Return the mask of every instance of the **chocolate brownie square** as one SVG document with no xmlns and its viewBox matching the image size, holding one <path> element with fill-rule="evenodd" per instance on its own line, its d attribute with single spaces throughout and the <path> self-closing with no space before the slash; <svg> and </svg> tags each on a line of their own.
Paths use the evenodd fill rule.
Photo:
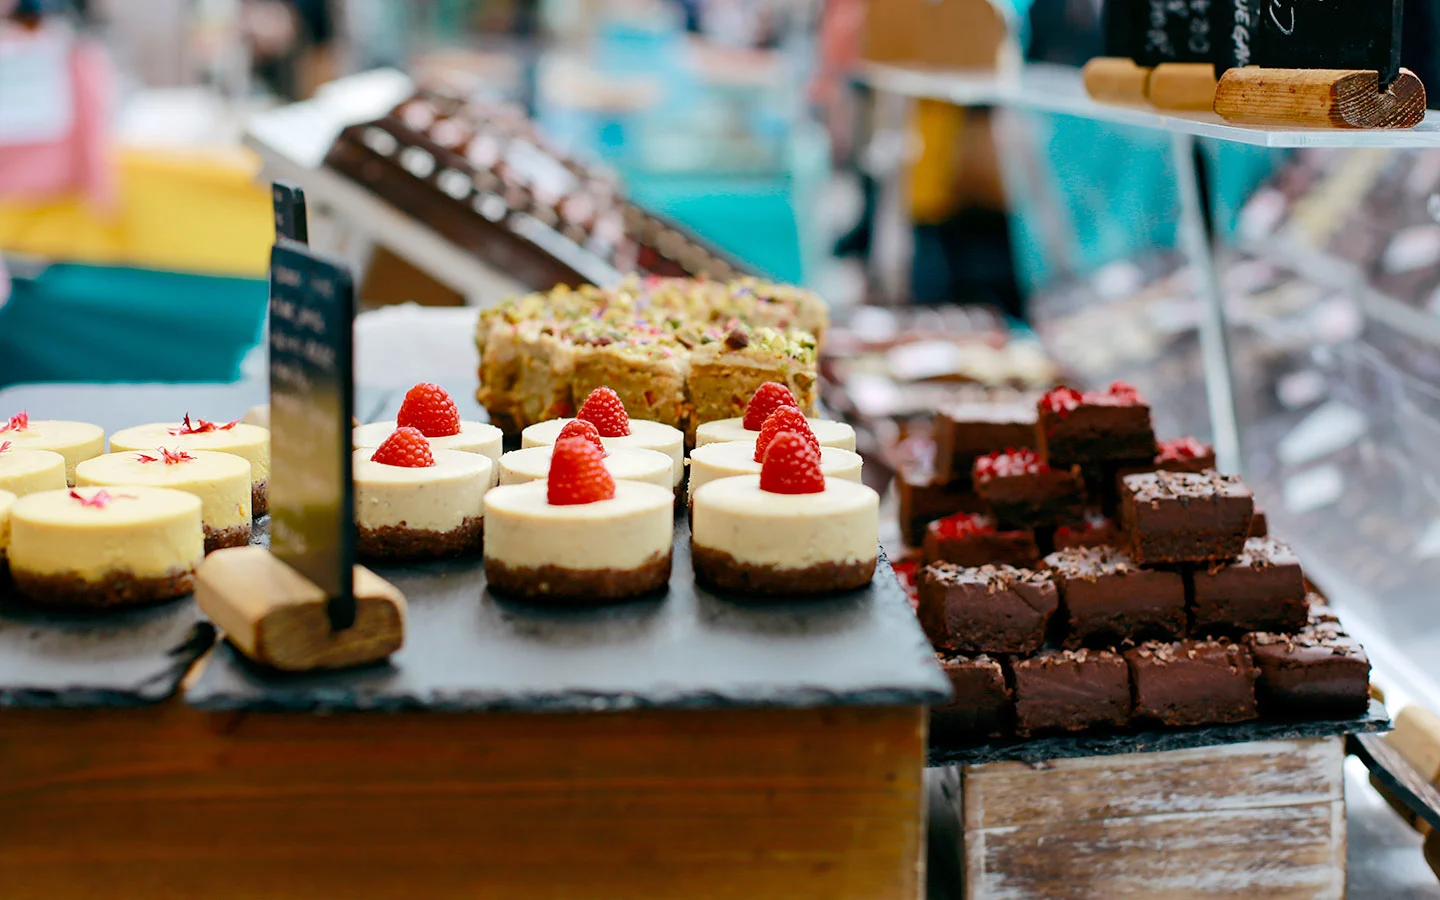
<svg viewBox="0 0 1440 900">
<path fill-rule="evenodd" d="M 1088 513 L 1082 522 L 1071 525 L 1062 525 L 1054 530 L 1051 545 L 1054 551 L 1080 547 L 1119 546 L 1121 536 L 1118 528 L 1112 520 L 1093 511 Z"/>
<path fill-rule="evenodd" d="M 935 417 L 934 434 L 936 445 L 935 469 L 937 478 L 944 481 L 969 481 L 975 458 L 1012 447 L 1029 447 L 1035 442 L 1036 410 L 1032 403 L 965 403 L 940 410 Z"/>
<path fill-rule="evenodd" d="M 1098 726 L 1123 726 L 1129 721 L 1132 701 L 1129 668 L 1123 657 L 1113 651 L 1080 649 L 1042 652 L 1031 658 L 1015 661 L 1010 666 L 1015 704 L 1017 734 L 1024 738 L 1045 730 L 1079 731 Z"/>
<path fill-rule="evenodd" d="M 988 504 L 1000 527 L 1008 529 L 1033 528 L 1080 520 L 1085 512 L 1085 490 L 1078 466 L 1056 470 L 1041 460 L 1035 452 L 1027 449 L 1019 449 L 980 457 L 974 464 L 973 477 L 976 493 Z"/>
<path fill-rule="evenodd" d="M 1249 651 L 1237 643 L 1189 640 L 1174 643 L 1149 642 L 1126 651 L 1125 657 L 1130 669 L 1134 700 L 1133 719 L 1171 726 L 1187 726 L 1236 723 L 1258 718 L 1255 684 L 1257 674 Z"/>
<path fill-rule="evenodd" d="M 1370 661 L 1358 642 L 1337 629 L 1307 627 L 1294 634 L 1252 633 L 1244 639 L 1259 672 L 1257 691 L 1260 704 L 1267 713 L 1360 715 L 1368 707 Z"/>
<path fill-rule="evenodd" d="M 1198 635 L 1237 635 L 1253 631 L 1294 632 L 1306 625 L 1308 613 L 1304 575 L 1300 564 L 1289 546 L 1270 538 L 1252 538 L 1246 541 L 1242 553 L 1233 561 L 1194 571 L 1191 613 L 1192 633 Z"/>
<path fill-rule="evenodd" d="M 1184 579 L 1178 572 L 1143 569 L 1122 551 L 1112 547 L 1085 548 L 1077 547 L 1058 551 L 1046 557 L 1045 564 L 1060 588 L 1065 624 L 1064 646 L 1069 648 L 1110 646 L 1125 640 L 1178 639 L 1184 635 L 1186 620 Z"/>
<path fill-rule="evenodd" d="M 1058 593 L 1048 574 L 1005 566 L 961 567 L 942 563 L 927 566 L 920 579 L 920 620 L 933 645 L 938 649 L 961 653 L 1032 653 L 1043 644 L 1049 624 L 1059 606 Z"/>
<path fill-rule="evenodd" d="M 1045 394 L 1038 403 L 1038 427 L 1040 450 L 1043 457 L 1055 465 L 1124 460 L 1146 460 L 1155 457 L 1157 448 L 1149 406 L 1132 386 L 1116 381 L 1104 392 L 1080 392 L 1067 387 L 1059 387 Z"/>
<path fill-rule="evenodd" d="M 902 536 L 909 546 L 920 547 L 924 541 L 925 527 L 932 521 L 961 512 L 985 512 L 985 503 L 970 490 L 968 483 L 948 484 L 937 479 L 931 469 L 916 467 L 901 470 L 895 479 Z"/>
<path fill-rule="evenodd" d="M 1204 562 L 1235 559 L 1241 553 L 1249 533 L 1254 506 L 1252 493 L 1237 476 L 1220 474 L 1212 470 L 1201 474 L 1160 472 L 1127 476 L 1124 480 L 1123 515 L 1130 552 L 1137 562 L 1144 565 Z"/>
<path fill-rule="evenodd" d="M 1253 538 L 1260 537 L 1266 537 L 1269 535 L 1268 524 L 1268 518 L 1264 510 L 1257 505 L 1255 508 L 1249 532 L 1249 537 Z"/>
<path fill-rule="evenodd" d="M 927 563 L 944 562 L 960 566 L 975 567 L 989 564 L 1022 567 L 1034 567 L 1041 557 L 1034 532 L 1028 529 L 999 531 L 992 517 L 980 514 L 961 513 L 932 522 L 927 526 L 924 542 L 924 558 Z"/>
<path fill-rule="evenodd" d="M 1215 468 L 1215 455 L 1213 447 L 1205 444 L 1192 437 L 1183 437 L 1162 442 L 1153 460 L 1133 461 L 1122 462 L 1113 466 L 1105 483 L 1107 502 L 1113 498 L 1109 491 L 1114 491 L 1113 502 L 1118 505 L 1119 499 L 1124 493 L 1123 480 L 1126 476 L 1158 471 L 1201 473 Z M 1117 507 L 1106 505 L 1107 512 Z"/>
<path fill-rule="evenodd" d="M 943 736 L 982 739 L 1000 737 L 1007 732 L 1012 715 L 1012 695 L 999 662 L 985 655 L 971 657 L 937 652 L 936 657 L 952 686 L 953 696 L 949 703 L 932 708 L 932 731 Z"/>
</svg>

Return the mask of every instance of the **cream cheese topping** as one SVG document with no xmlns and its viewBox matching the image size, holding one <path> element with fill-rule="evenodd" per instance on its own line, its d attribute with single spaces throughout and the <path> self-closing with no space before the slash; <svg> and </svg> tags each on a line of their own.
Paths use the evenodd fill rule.
<svg viewBox="0 0 1440 900">
<path fill-rule="evenodd" d="M 0 443 L 11 442 L 14 449 L 46 450 L 58 453 L 64 457 L 68 485 L 74 485 L 74 469 L 79 462 L 105 453 L 105 435 L 102 428 L 88 423 L 53 420 L 31 420 L 26 428 L 19 430 L 8 430 L 0 434 Z"/>
<path fill-rule="evenodd" d="M 544 480 L 495 488 L 486 497 L 485 557 L 515 567 L 553 566 L 571 570 L 637 569 L 660 554 L 669 555 L 673 545 L 674 519 L 673 490 L 636 481 L 618 481 L 614 498 L 587 504 L 551 506 L 547 498 L 548 484 Z"/>
<path fill-rule="evenodd" d="M 128 486 L 121 488 L 76 488 L 74 492 L 89 500 L 104 490 L 114 499 L 102 506 L 85 505 L 67 490 L 33 493 L 17 500 L 11 508 L 9 559 L 12 569 L 41 575 L 73 574 L 87 581 L 100 581 L 115 573 L 129 573 L 140 578 L 165 576 L 194 569 L 204 556 L 201 501 L 191 493 L 163 488 Z"/>
<path fill-rule="evenodd" d="M 478 518 L 484 516 L 484 498 L 492 483 L 494 462 L 480 454 L 456 450 L 432 450 L 435 466 L 414 468 L 385 465 L 370 459 L 374 451 L 368 448 L 355 451 L 353 459 L 356 519 L 360 527 L 372 529 L 396 527 L 419 531 L 450 532 L 462 526 L 467 518 Z"/>
<path fill-rule="evenodd" d="M 497 462 L 502 453 L 503 432 L 490 424 L 470 421 L 461 421 L 461 431 L 457 435 L 426 438 L 432 449 L 462 451 L 481 455 Z M 399 426 L 394 420 L 357 426 L 353 431 L 353 446 L 358 449 L 365 448 L 378 448 Z"/>
<path fill-rule="evenodd" d="M 792 570 L 828 562 L 864 562 L 877 558 L 879 541 L 878 494 L 867 486 L 844 480 L 828 481 L 824 491 L 816 494 L 779 494 L 762 491 L 758 474 L 711 481 L 699 489 L 693 497 L 692 536 L 694 545 L 725 552 L 741 563 Z"/>
<path fill-rule="evenodd" d="M 759 474 L 763 465 L 754 461 L 755 440 L 714 443 L 698 446 L 691 452 L 689 490 L 692 499 L 701 485 L 721 478 Z M 840 479 L 860 483 L 864 459 L 856 453 L 831 447 L 821 447 L 821 469 L 826 479 Z"/>
<path fill-rule="evenodd" d="M 182 490 L 201 499 L 203 524 L 215 531 L 250 526 L 252 518 L 251 497 L 251 467 L 249 461 L 231 454 L 198 450 L 186 452 L 193 458 L 173 463 L 164 462 L 159 453 L 127 452 L 110 453 L 81 463 L 76 471 L 77 485 L 110 486 L 141 485 Z M 143 462 L 141 456 L 149 456 L 155 462 Z"/>
<path fill-rule="evenodd" d="M 18 496 L 23 496 L 42 491 L 59 490 L 68 486 L 66 459 L 59 453 L 47 450 L 22 449 L 13 446 L 0 452 L 0 489 Z M 6 442 L 0 434 L 0 446 Z"/>
<path fill-rule="evenodd" d="M 631 434 L 623 437 L 601 437 L 602 443 L 607 449 L 647 449 L 665 453 L 673 460 L 672 487 L 678 487 L 684 476 L 684 433 L 674 427 L 653 421 L 630 419 Z M 553 445 L 558 438 L 560 432 L 571 419 L 554 419 L 532 425 L 522 431 L 522 448 Z"/>
<path fill-rule="evenodd" d="M 232 427 L 208 432 L 177 435 L 170 432 L 180 428 L 180 423 L 154 423 L 121 430 L 110 437 L 110 452 L 138 451 L 152 453 L 163 447 L 170 450 L 202 450 L 229 453 L 250 461 L 252 484 L 268 483 L 270 471 L 270 434 L 268 430 L 255 425 L 238 423 Z"/>
<path fill-rule="evenodd" d="M 667 454 L 645 449 L 617 449 L 608 450 L 603 463 L 614 479 L 650 483 L 673 491 L 673 461 Z M 519 484 L 548 478 L 553 447 L 539 446 L 512 451 L 503 455 L 499 461 L 499 481 L 501 485 Z"/>
<path fill-rule="evenodd" d="M 698 426 L 696 433 L 696 447 L 714 443 L 749 440 L 753 443 L 759 437 L 759 432 L 745 429 L 742 418 L 732 418 L 703 423 Z M 855 430 L 846 423 L 820 419 L 807 419 L 822 447 L 831 447 L 853 452 L 857 449 Z"/>
</svg>

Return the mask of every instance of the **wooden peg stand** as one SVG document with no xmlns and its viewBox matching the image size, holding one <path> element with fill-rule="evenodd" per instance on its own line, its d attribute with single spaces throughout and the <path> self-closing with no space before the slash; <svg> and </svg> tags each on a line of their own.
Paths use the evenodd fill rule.
<svg viewBox="0 0 1440 900">
<path fill-rule="evenodd" d="M 1385 90 L 1380 89 L 1378 72 L 1371 70 L 1281 69 L 1253 67 L 1229 70 L 1220 80 L 1213 109 L 1229 122 L 1254 125 L 1366 129 L 1377 128 L 1393 129 L 1414 127 L 1424 120 L 1427 105 L 1425 86 L 1409 69 L 1402 69 L 1397 80 Z"/>
</svg>

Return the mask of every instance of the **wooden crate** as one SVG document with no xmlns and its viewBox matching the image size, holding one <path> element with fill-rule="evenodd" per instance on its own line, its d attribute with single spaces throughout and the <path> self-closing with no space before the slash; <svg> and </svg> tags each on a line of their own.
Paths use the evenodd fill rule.
<svg viewBox="0 0 1440 900">
<path fill-rule="evenodd" d="M 1343 737 L 1268 741 L 1168 752 L 1062 759 L 1036 766 L 1008 761 L 958 769 L 957 813 L 963 826 L 962 853 L 966 900 L 1018 900 L 1022 898 L 1245 898 L 1339 898 L 1344 896 L 1346 827 L 1343 787 Z"/>
</svg>

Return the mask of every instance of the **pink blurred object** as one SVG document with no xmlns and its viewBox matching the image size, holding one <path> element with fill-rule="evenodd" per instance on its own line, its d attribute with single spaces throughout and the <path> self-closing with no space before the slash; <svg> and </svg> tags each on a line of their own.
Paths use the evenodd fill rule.
<svg viewBox="0 0 1440 900">
<path fill-rule="evenodd" d="M 107 132 L 113 103 L 114 74 L 104 49 L 98 42 L 72 38 L 68 52 L 70 91 L 73 112 L 62 135 L 54 139 L 8 143 L 0 136 L 0 200 L 47 200 L 79 194 L 98 205 L 109 206 L 114 202 L 116 188 Z M 0 53 L 25 38 L 12 29 L 0 35 Z M 54 40 L 57 35 L 40 32 L 35 39 Z"/>
</svg>

